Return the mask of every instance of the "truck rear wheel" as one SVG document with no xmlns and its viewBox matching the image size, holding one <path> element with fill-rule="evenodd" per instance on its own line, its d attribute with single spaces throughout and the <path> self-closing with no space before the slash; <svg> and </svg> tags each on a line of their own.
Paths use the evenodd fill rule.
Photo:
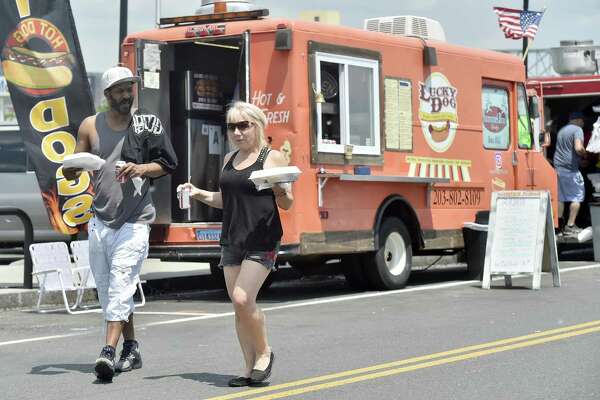
<svg viewBox="0 0 600 400">
<path fill-rule="evenodd" d="M 376 288 L 382 290 L 387 290 L 400 289 L 405 287 L 411 272 L 412 262 L 412 246 L 408 230 L 403 222 L 399 219 L 395 217 L 387 217 L 380 226 L 379 235 L 379 250 L 365 255 L 365 262 L 366 272 L 372 285 Z"/>
</svg>

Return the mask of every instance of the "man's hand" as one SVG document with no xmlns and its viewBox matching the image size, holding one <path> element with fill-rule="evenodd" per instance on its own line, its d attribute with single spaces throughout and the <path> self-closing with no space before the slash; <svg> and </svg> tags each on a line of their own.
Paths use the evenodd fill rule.
<svg viewBox="0 0 600 400">
<path fill-rule="evenodd" d="M 124 165 L 124 166 L 120 168 L 118 174 L 117 179 L 127 179 L 137 177 L 142 177 L 146 174 L 147 170 L 147 164 L 137 164 L 129 162 Z"/>
<path fill-rule="evenodd" d="M 64 168 L 62 169 L 63 175 L 69 181 L 78 179 L 81 174 L 84 170 L 80 168 Z"/>
</svg>

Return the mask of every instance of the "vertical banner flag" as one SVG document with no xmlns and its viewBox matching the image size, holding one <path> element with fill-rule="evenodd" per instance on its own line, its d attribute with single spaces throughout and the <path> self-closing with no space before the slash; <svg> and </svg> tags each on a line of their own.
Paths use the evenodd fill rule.
<svg viewBox="0 0 600 400">
<path fill-rule="evenodd" d="M 51 223 L 55 230 L 67 234 L 75 234 L 91 217 L 90 211 L 93 193 L 89 173 L 84 172 L 77 181 L 67 181 L 62 174 L 62 160 L 74 152 L 78 127 L 84 118 L 94 113 L 94 106 L 80 49 L 69 0 L 2 0 L 0 4 L 0 59 L 28 156 L 34 167 Z"/>
<path fill-rule="evenodd" d="M 503 7 L 494 7 L 494 10 L 497 15 L 500 28 L 505 33 L 505 38 L 509 38 L 517 40 L 526 37 L 534 39 L 536 35 L 544 13 L 543 11 L 531 11 L 505 8 Z"/>
</svg>

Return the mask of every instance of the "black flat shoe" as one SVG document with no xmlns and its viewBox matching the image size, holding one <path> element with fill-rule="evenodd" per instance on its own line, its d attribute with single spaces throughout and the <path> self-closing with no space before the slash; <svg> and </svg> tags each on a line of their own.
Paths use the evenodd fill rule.
<svg viewBox="0 0 600 400">
<path fill-rule="evenodd" d="M 271 352 L 269 364 L 268 365 L 264 371 L 262 370 L 254 369 L 251 371 L 250 378 L 250 383 L 253 384 L 259 383 L 264 381 L 270 377 L 273 363 L 274 361 L 274 354 L 275 353 Z"/>
<path fill-rule="evenodd" d="M 239 376 L 228 381 L 228 386 L 233 387 L 241 387 L 248 386 L 251 382 L 250 378 Z"/>
</svg>

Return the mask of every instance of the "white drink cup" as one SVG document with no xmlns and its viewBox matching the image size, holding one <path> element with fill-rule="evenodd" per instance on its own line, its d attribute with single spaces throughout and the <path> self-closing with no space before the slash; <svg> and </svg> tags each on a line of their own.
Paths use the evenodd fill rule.
<svg viewBox="0 0 600 400">
<path fill-rule="evenodd" d="M 121 183 L 122 183 L 126 182 L 127 178 L 125 177 L 123 177 L 119 178 L 119 174 L 121 169 L 126 165 L 126 162 L 120 160 L 115 163 L 115 176 L 118 182 Z"/>
<path fill-rule="evenodd" d="M 184 187 L 179 189 L 177 195 L 178 195 L 179 205 L 180 209 L 189 209 L 190 207 L 190 190 L 188 187 Z"/>
</svg>

